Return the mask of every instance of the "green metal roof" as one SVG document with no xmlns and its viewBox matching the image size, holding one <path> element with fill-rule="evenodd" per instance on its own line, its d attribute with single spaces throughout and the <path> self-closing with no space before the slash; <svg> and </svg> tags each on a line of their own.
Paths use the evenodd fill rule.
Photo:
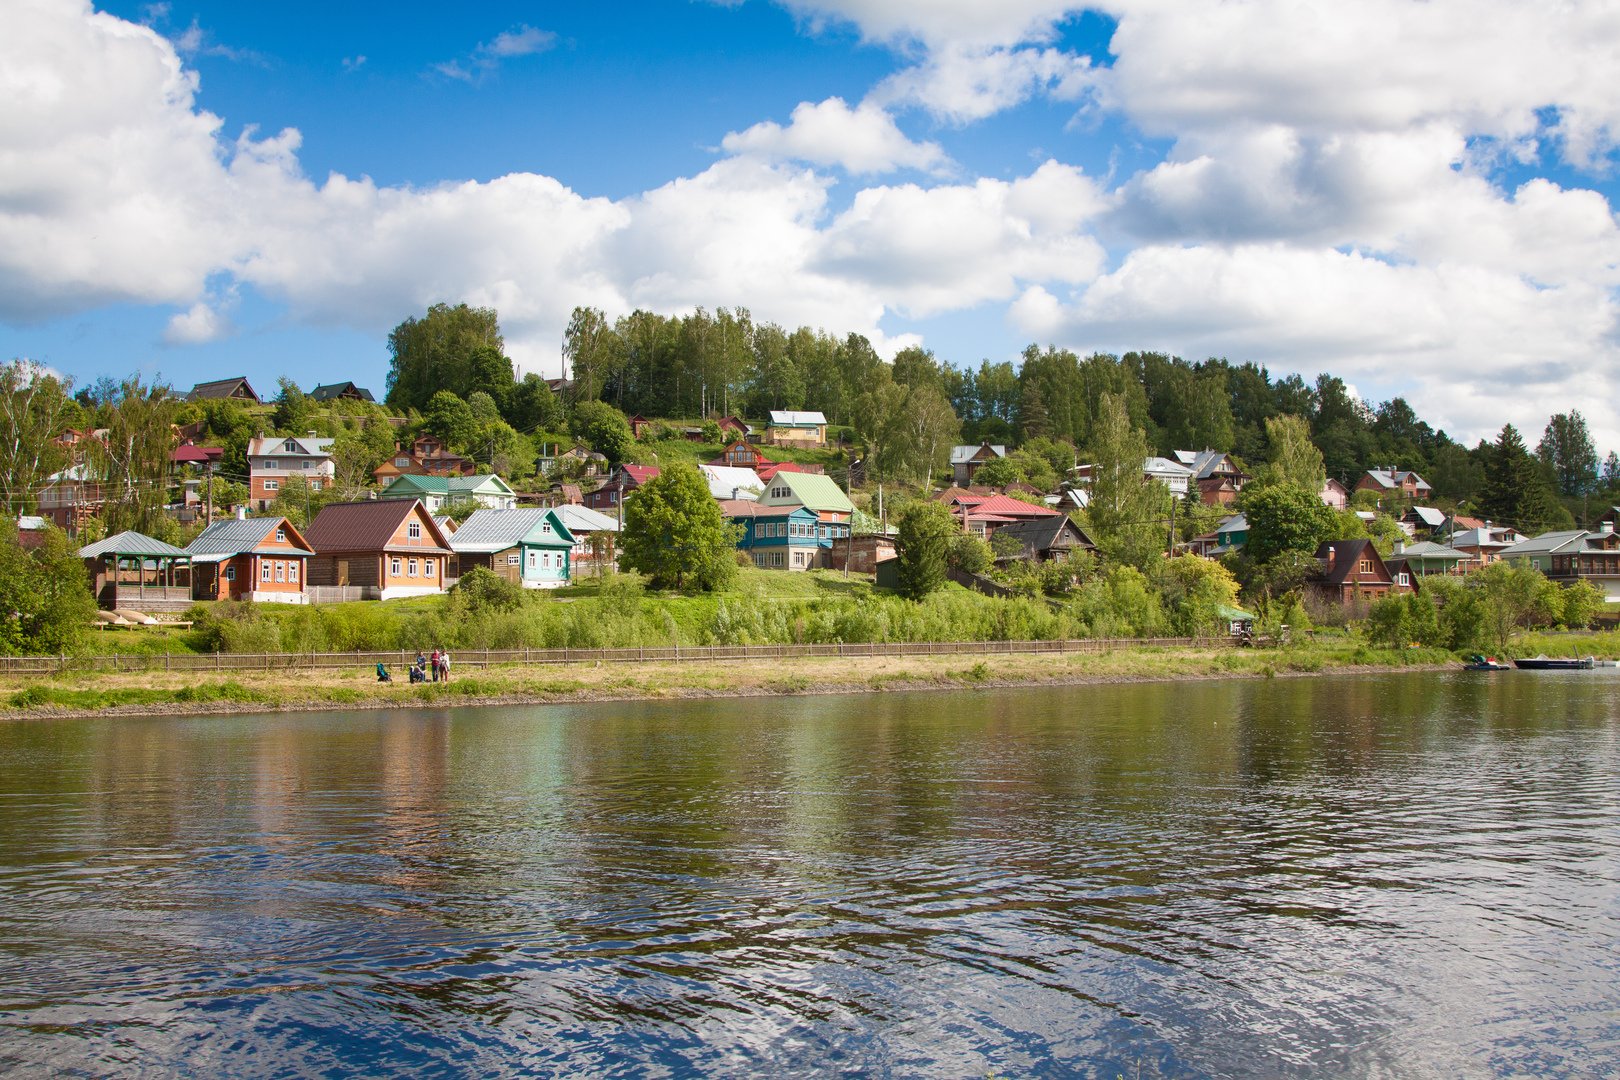
<svg viewBox="0 0 1620 1080">
<path fill-rule="evenodd" d="M 759 501 L 768 505 L 775 503 L 769 496 L 769 491 L 784 484 L 792 493 L 796 500 L 811 509 L 819 511 L 837 511 L 852 513 L 855 508 L 847 496 L 830 477 L 820 474 L 781 471 L 775 474 L 767 488 L 766 496 Z"/>
<path fill-rule="evenodd" d="M 134 531 L 125 531 L 83 548 L 79 552 L 79 558 L 93 558 L 109 555 L 133 555 L 190 558 L 190 552 L 157 539 Z"/>
</svg>

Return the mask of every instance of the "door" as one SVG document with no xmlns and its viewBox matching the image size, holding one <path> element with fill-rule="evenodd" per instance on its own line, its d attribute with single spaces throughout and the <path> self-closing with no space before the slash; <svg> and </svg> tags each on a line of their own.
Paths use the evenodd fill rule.
<svg viewBox="0 0 1620 1080">
<path fill-rule="evenodd" d="M 337 577 L 336 584 L 339 586 L 347 586 L 349 583 L 349 560 L 340 558 L 337 562 Z"/>
</svg>

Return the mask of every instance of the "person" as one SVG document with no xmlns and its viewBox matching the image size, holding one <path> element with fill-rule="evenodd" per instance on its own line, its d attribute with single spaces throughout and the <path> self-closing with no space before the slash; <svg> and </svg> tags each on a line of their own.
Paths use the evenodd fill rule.
<svg viewBox="0 0 1620 1080">
<path fill-rule="evenodd" d="M 431 657 L 432 677 L 434 682 L 438 682 L 440 677 L 440 651 L 436 648 L 433 652 Z"/>
<path fill-rule="evenodd" d="M 391 682 L 391 676 L 386 667 L 382 662 L 378 662 L 376 667 L 377 673 L 377 681 L 382 682 Z"/>
<path fill-rule="evenodd" d="M 449 679 L 450 665 L 450 657 L 448 651 L 446 650 L 440 653 L 439 660 L 443 681 L 447 683 Z"/>
</svg>

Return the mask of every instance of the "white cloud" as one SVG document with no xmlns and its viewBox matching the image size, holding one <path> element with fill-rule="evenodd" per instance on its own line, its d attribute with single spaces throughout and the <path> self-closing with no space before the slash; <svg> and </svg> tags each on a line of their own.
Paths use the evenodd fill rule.
<svg viewBox="0 0 1620 1080">
<path fill-rule="evenodd" d="M 554 47 L 557 41 L 556 33 L 525 25 L 498 34 L 494 39 L 479 44 L 467 56 L 429 65 L 431 70 L 447 78 L 475 84 L 497 70 L 503 61 L 542 53 Z"/>
<path fill-rule="evenodd" d="M 231 330 L 230 322 L 221 310 L 205 301 L 199 301 L 184 312 L 175 314 L 167 324 L 162 341 L 169 345 L 193 345 L 209 343 L 227 336 Z"/>
<path fill-rule="evenodd" d="M 851 110 L 842 98 L 833 97 L 816 104 L 804 102 L 795 107 L 788 127 L 766 120 L 741 132 L 727 133 L 721 144 L 728 153 L 807 162 L 818 166 L 836 166 L 855 174 L 888 172 L 905 168 L 934 172 L 943 171 L 950 162 L 936 142 L 914 143 L 903 134 L 889 114 L 874 104 L 864 103 Z"/>
<path fill-rule="evenodd" d="M 988 47 L 1049 38 L 1054 23 L 1085 5 L 1062 0 L 1001 0 L 992 4 L 979 0 L 931 0 L 925 4 L 909 0 L 782 0 L 783 4 L 818 26 L 829 23 L 853 23 L 867 41 L 904 45 L 918 41 L 930 46 L 950 44 Z"/>
<path fill-rule="evenodd" d="M 926 59 L 887 78 L 874 89 L 869 100 L 884 105 L 916 105 L 951 123 L 962 124 L 982 120 L 1042 94 L 1058 100 L 1075 101 L 1085 96 L 1097 80 L 1089 58 L 1050 48 L 986 48 L 951 46 L 930 52 Z"/>
</svg>

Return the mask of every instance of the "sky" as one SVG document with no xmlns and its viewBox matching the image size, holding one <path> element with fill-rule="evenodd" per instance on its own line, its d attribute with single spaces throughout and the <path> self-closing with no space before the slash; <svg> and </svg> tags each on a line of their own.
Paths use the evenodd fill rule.
<svg viewBox="0 0 1620 1080">
<path fill-rule="evenodd" d="M 1029 343 L 1117 353 L 1133 349 L 1264 363 L 1274 375 L 1336 373 L 1370 404 L 1403 395 L 1427 421 L 1470 444 L 1513 422 L 1533 447 L 1551 413 L 1581 410 L 1602 453 L 1620 446 L 1616 144 L 1620 132 L 1620 9 L 1613 2 L 1506 0 L 1117 0 L 1086 6 L 1055 0 L 756 0 L 602 4 L 394 4 L 384 19 L 364 5 L 0 1 L 0 354 L 37 361 L 82 383 L 136 373 L 178 385 L 243 374 L 265 395 L 283 375 L 306 387 L 349 379 L 383 392 L 389 329 L 439 301 L 495 307 L 518 369 L 558 375 L 563 330 L 575 306 L 681 314 L 699 306 L 749 309 L 756 321 L 866 334 L 885 356 L 914 343 L 957 365 L 1016 359 Z"/>
</svg>

